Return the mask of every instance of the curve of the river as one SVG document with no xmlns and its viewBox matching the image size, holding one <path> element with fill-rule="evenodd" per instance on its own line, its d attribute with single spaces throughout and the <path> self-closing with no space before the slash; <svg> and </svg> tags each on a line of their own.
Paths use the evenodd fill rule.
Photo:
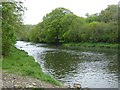
<svg viewBox="0 0 120 90">
<path fill-rule="evenodd" d="M 64 83 L 68 85 L 71 85 L 75 83 L 80 83 L 83 88 L 85 87 L 94 88 L 118 88 L 118 77 L 117 60 L 118 54 L 117 50 L 107 49 L 88 48 L 71 47 L 55 46 L 39 43 L 40 44 L 35 44 L 28 42 L 20 41 L 16 41 L 18 42 L 14 45 L 19 49 L 21 49 L 28 53 L 30 55 L 34 57 L 36 61 L 37 62 L 41 65 L 43 72 L 44 72 L 50 75 Z"/>
</svg>

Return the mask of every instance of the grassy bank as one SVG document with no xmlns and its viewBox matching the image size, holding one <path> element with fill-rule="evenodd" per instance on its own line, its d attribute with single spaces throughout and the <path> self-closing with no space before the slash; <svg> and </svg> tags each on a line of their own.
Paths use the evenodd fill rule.
<svg viewBox="0 0 120 90">
<path fill-rule="evenodd" d="M 23 75 L 30 76 L 34 78 L 36 78 L 49 83 L 59 86 L 61 86 L 61 83 L 56 80 L 48 75 L 42 72 L 42 71 L 38 63 L 37 64 L 32 56 L 28 56 L 27 53 L 21 50 L 19 50 L 14 47 L 13 47 L 10 52 L 10 55 L 6 57 L 5 56 L 2 62 L 2 69 L 6 71 L 6 72 L 18 74 Z"/>
<path fill-rule="evenodd" d="M 87 47 L 91 47 L 104 48 L 109 48 L 118 49 L 118 44 L 114 44 L 106 43 L 94 43 L 86 42 L 82 42 L 80 43 L 65 43 L 62 45 L 67 46 L 74 46 Z"/>
</svg>

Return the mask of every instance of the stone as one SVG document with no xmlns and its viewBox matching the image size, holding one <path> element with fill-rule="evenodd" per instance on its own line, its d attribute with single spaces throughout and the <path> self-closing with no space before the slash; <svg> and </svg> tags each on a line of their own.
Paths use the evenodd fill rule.
<svg viewBox="0 0 120 90">
<path fill-rule="evenodd" d="M 76 84 L 75 82 L 73 87 L 79 89 L 81 89 L 81 84 L 77 83 Z"/>
<path fill-rule="evenodd" d="M 22 88 L 22 86 L 20 85 L 14 85 L 15 88 Z"/>
<path fill-rule="evenodd" d="M 34 83 L 31 84 L 34 86 L 36 86 L 36 84 Z"/>
<path fill-rule="evenodd" d="M 29 85 L 28 83 L 27 88 L 33 88 L 35 86 L 31 85 Z"/>
</svg>

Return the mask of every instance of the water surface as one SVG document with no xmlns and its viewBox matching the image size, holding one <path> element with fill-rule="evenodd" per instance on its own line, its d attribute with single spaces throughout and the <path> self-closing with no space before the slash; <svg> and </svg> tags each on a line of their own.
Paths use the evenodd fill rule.
<svg viewBox="0 0 120 90">
<path fill-rule="evenodd" d="M 72 47 L 74 46 L 67 48 L 69 47 L 57 46 L 50 45 L 39 43 L 41 44 L 34 44 L 29 42 L 17 41 L 16 46 L 18 48 L 26 51 L 30 55 L 34 57 L 37 63 L 38 62 L 41 66 L 43 71 L 48 74 L 59 80 L 64 83 L 71 86 L 75 83 L 80 83 L 83 88 L 85 87 L 94 88 L 118 88 L 118 67 L 117 63 L 118 59 L 118 54 L 117 50 L 111 49 L 93 48 L 88 48 Z"/>
</svg>

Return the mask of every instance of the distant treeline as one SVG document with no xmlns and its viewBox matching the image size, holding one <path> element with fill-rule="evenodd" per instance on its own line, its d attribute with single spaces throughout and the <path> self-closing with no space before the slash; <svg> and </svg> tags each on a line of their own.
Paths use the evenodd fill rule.
<svg viewBox="0 0 120 90">
<path fill-rule="evenodd" d="M 28 34 L 28 38 L 27 36 L 26 40 L 34 42 L 38 42 L 53 43 L 61 43 L 76 42 L 74 43 L 81 42 L 95 42 L 112 43 L 117 43 L 118 41 L 118 26 L 117 22 L 118 18 L 118 6 L 116 5 L 110 5 L 104 10 L 103 10 L 99 13 L 94 14 L 92 15 L 86 14 L 86 18 L 80 17 L 74 14 L 70 10 L 63 8 L 57 8 L 48 14 L 43 17 L 43 21 L 39 23 L 29 32 L 27 32 Z M 26 33 L 24 33 L 25 35 L 23 36 L 26 36 Z"/>
</svg>

